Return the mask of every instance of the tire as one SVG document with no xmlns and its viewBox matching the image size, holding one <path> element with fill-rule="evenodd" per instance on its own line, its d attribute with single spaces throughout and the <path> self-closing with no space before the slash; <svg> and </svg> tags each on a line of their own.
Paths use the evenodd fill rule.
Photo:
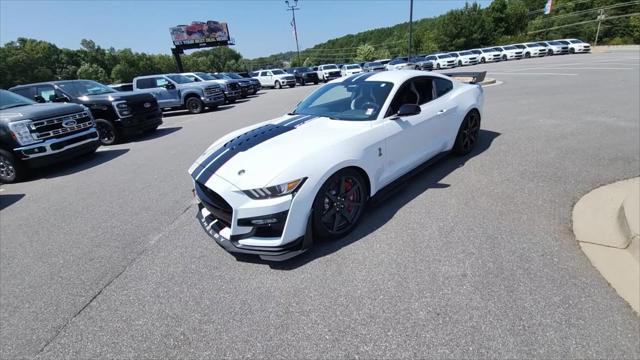
<svg viewBox="0 0 640 360">
<path fill-rule="evenodd" d="M 113 145 L 119 142 L 120 138 L 119 134 L 117 130 L 111 122 L 104 119 L 96 119 L 96 130 L 98 131 L 100 143 L 106 146 Z"/>
<path fill-rule="evenodd" d="M 301 86 L 305 86 L 306 84 L 305 80 L 303 78 L 300 83 Z"/>
<path fill-rule="evenodd" d="M 288 87 L 293 88 L 297 85 L 295 83 L 293 84 Z"/>
<path fill-rule="evenodd" d="M 5 183 L 5 184 L 17 182 L 25 178 L 28 172 L 28 168 L 10 152 L 0 149 L 0 183 Z"/>
<path fill-rule="evenodd" d="M 312 224 L 315 235 L 322 239 L 334 240 L 345 236 L 354 230 L 364 210 L 368 197 L 369 192 L 367 184 L 365 180 L 359 172 L 354 169 L 348 168 L 337 172 L 327 179 L 318 192 L 313 204 L 313 211 Z"/>
<path fill-rule="evenodd" d="M 318 85 L 319 83 L 318 79 L 317 81 L 316 79 L 314 82 L 314 85 Z"/>
<path fill-rule="evenodd" d="M 439 70 L 441 69 L 441 67 L 439 63 L 437 64 L 436 65 L 436 69 Z"/>
<path fill-rule="evenodd" d="M 231 99 L 225 98 L 225 103 L 230 104 L 232 104 L 236 102 L 236 99 Z"/>
<path fill-rule="evenodd" d="M 463 64 L 461 60 L 458 62 L 458 66 L 461 67 L 463 66 Z"/>
<path fill-rule="evenodd" d="M 575 49 L 574 48 L 570 48 L 569 52 L 571 53 L 569 54 L 575 54 Z"/>
<path fill-rule="evenodd" d="M 483 56 L 480 61 L 480 62 L 484 64 L 485 62 L 486 64 L 486 60 Z"/>
<path fill-rule="evenodd" d="M 274 84 L 274 88 L 277 89 L 282 89 L 282 85 L 281 84 L 277 79 Z"/>
<path fill-rule="evenodd" d="M 453 152 L 458 155 L 465 155 L 472 151 L 477 142 L 481 123 L 480 114 L 475 110 L 471 110 L 465 117 L 460 126 L 453 148 Z"/>
<path fill-rule="evenodd" d="M 186 101 L 185 105 L 187 109 L 188 112 L 192 114 L 197 114 L 201 113 L 204 109 L 204 104 L 201 100 L 196 97 L 189 97 Z"/>
<path fill-rule="evenodd" d="M 503 61 L 507 61 L 508 59 L 507 55 L 503 55 L 502 59 Z"/>
<path fill-rule="evenodd" d="M 525 58 L 527 59 L 531 58 L 531 54 L 529 52 L 525 53 L 524 59 Z"/>
</svg>

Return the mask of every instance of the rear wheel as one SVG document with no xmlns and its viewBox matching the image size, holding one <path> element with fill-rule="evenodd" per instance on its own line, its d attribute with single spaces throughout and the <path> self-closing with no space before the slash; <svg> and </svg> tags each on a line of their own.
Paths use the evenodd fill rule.
<svg viewBox="0 0 640 360">
<path fill-rule="evenodd" d="M 102 145 L 112 145 L 118 142 L 119 138 L 117 130 L 111 122 L 104 119 L 96 119 L 96 129 L 99 135 L 99 139 Z"/>
<path fill-rule="evenodd" d="M 204 108 L 204 104 L 203 103 L 199 98 L 195 97 L 191 97 L 187 99 L 186 103 L 186 107 L 189 113 L 194 114 L 198 114 L 202 112 Z"/>
<path fill-rule="evenodd" d="M 18 181 L 25 177 L 28 170 L 24 164 L 19 160 L 11 153 L 7 151 L 0 149 L 0 183 L 13 183 Z"/>
<path fill-rule="evenodd" d="M 337 239 L 347 235 L 354 229 L 363 212 L 365 204 L 368 199 L 368 189 L 365 180 L 359 172 L 353 169 L 344 169 L 331 176 L 323 185 L 316 196 L 313 206 L 313 228 L 317 236 L 323 239 Z"/>
<path fill-rule="evenodd" d="M 480 116 L 477 111 L 473 110 L 466 115 L 461 125 L 456 138 L 453 149 L 454 152 L 459 155 L 466 155 L 473 149 L 477 142 L 479 136 L 480 124 Z"/>
</svg>

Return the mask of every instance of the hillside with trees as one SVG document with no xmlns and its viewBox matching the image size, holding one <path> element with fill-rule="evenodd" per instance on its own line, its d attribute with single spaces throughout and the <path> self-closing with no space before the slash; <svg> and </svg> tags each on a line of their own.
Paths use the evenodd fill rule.
<svg viewBox="0 0 640 360">
<path fill-rule="evenodd" d="M 640 1 L 618 0 L 556 0 L 553 12 L 545 16 L 543 9 L 546 0 L 495 0 L 487 7 L 483 8 L 476 3 L 468 3 L 462 8 L 452 10 L 440 16 L 413 21 L 414 37 L 412 54 L 417 54 L 474 48 L 485 46 L 544 39 L 574 37 L 589 41 L 594 41 L 597 24 L 594 20 L 602 8 L 608 19 L 602 23 L 598 44 L 640 44 Z M 130 82 L 134 76 L 177 71 L 172 55 L 139 53 L 128 49 L 102 48 L 90 40 L 82 40 L 80 49 L 75 50 L 58 47 L 48 42 L 33 39 L 19 38 L 0 47 L 0 88 L 7 88 L 18 84 L 56 79 L 93 79 L 106 83 Z M 403 23 L 391 27 L 375 29 L 330 40 L 301 51 L 301 61 L 304 65 L 327 63 L 342 63 L 387 58 L 408 53 L 408 41 L 409 23 Z M 198 51 L 182 56 L 185 71 L 239 71 L 271 66 L 299 65 L 296 52 L 286 52 L 249 60 L 233 49 L 226 47 Z"/>
</svg>

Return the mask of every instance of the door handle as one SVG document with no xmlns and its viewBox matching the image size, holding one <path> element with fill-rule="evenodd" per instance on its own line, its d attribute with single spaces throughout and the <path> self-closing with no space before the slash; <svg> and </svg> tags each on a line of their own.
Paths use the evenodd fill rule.
<svg viewBox="0 0 640 360">
<path fill-rule="evenodd" d="M 438 111 L 437 114 L 440 115 L 445 113 L 449 110 L 447 109 L 442 109 Z"/>
</svg>

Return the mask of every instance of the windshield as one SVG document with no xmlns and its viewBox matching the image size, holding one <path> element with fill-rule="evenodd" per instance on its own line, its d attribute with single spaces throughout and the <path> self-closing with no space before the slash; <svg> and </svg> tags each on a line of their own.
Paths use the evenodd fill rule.
<svg viewBox="0 0 640 360">
<path fill-rule="evenodd" d="M 191 83 L 194 82 L 194 81 L 182 75 L 176 75 L 178 74 L 174 75 L 167 75 L 168 78 L 179 84 Z"/>
<path fill-rule="evenodd" d="M 518 49 L 514 46 L 507 46 L 503 48 L 506 50 L 514 50 Z"/>
<path fill-rule="evenodd" d="M 397 64 L 406 63 L 407 61 L 407 59 L 405 58 L 397 58 L 389 62 L 389 65 L 393 65 Z"/>
<path fill-rule="evenodd" d="M 472 52 L 466 51 L 465 52 L 461 52 L 460 55 L 463 56 L 473 55 Z"/>
<path fill-rule="evenodd" d="M 215 80 L 218 79 L 209 74 L 201 72 L 198 72 L 194 74 L 196 75 L 203 80 Z"/>
<path fill-rule="evenodd" d="M 243 79 L 243 77 L 237 74 L 233 73 L 224 73 L 224 75 L 225 75 L 232 79 Z"/>
<path fill-rule="evenodd" d="M 448 55 L 455 58 L 460 56 L 459 54 L 455 53 L 449 53 Z"/>
<path fill-rule="evenodd" d="M 346 65 L 346 69 L 358 69 L 361 67 L 358 65 Z"/>
<path fill-rule="evenodd" d="M 323 69 L 326 70 L 330 70 L 337 69 L 337 66 L 335 65 L 327 65 L 323 66 Z"/>
<path fill-rule="evenodd" d="M 366 64 L 365 65 L 365 66 L 374 67 L 378 66 L 382 66 L 383 65 L 379 62 L 370 62 Z"/>
<path fill-rule="evenodd" d="M 449 58 L 453 57 L 447 54 L 443 54 L 445 55 L 437 55 L 437 58 L 441 59 L 445 58 Z"/>
<path fill-rule="evenodd" d="M 538 44 L 534 43 L 529 43 L 531 44 L 524 44 L 528 47 L 531 48 L 538 47 L 542 47 Z"/>
<path fill-rule="evenodd" d="M 471 52 L 475 54 L 480 54 L 483 52 L 480 50 L 472 50 Z"/>
<path fill-rule="evenodd" d="M 392 88 L 393 84 L 389 82 L 371 81 L 365 81 L 358 84 L 350 84 L 338 83 L 325 85 L 301 102 L 294 112 L 296 114 L 323 116 L 338 120 L 345 120 L 364 121 L 376 119 Z"/>
<path fill-rule="evenodd" d="M 548 44 L 553 45 L 562 45 L 562 43 L 558 41 L 550 41 L 552 42 L 548 42 Z"/>
<path fill-rule="evenodd" d="M 281 75 L 286 73 L 282 70 L 278 69 L 274 70 L 272 70 L 272 74 L 275 75 Z"/>
<path fill-rule="evenodd" d="M 36 102 L 22 96 L 9 91 L 4 90 L 0 90 L 0 110 L 22 106 L 31 105 L 36 103 Z"/>
<path fill-rule="evenodd" d="M 482 49 L 482 52 L 488 53 L 493 52 L 495 52 L 495 49 L 491 48 L 484 48 L 486 49 Z"/>
<path fill-rule="evenodd" d="M 540 42 L 542 43 L 536 43 L 542 47 L 546 47 L 547 45 L 547 44 Z"/>
<path fill-rule="evenodd" d="M 570 43 L 575 44 L 583 43 L 583 41 L 579 40 L 571 40 Z"/>
<path fill-rule="evenodd" d="M 61 82 L 57 84 L 64 92 L 76 98 L 89 95 L 95 95 L 111 93 L 117 92 L 116 91 L 107 86 L 94 81 L 88 80 L 81 80 L 77 81 Z"/>
<path fill-rule="evenodd" d="M 499 52 L 503 51 L 500 47 L 497 47 L 493 48 L 494 50 Z"/>
</svg>

